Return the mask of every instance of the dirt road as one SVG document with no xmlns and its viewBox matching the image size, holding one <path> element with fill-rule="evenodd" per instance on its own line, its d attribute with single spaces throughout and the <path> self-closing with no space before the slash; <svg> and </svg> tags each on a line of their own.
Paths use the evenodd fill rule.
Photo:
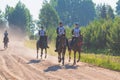
<svg viewBox="0 0 120 80">
<path fill-rule="evenodd" d="M 31 49 L 26 48 L 23 44 L 21 40 L 14 40 L 12 43 L 12 40 L 9 44 L 9 48 L 5 50 L 3 48 L 3 44 L 0 45 L 0 80 L 120 80 L 120 72 L 113 71 L 106 69 L 101 68 L 89 65 L 85 63 L 80 62 L 79 64 L 78 62 L 76 66 L 72 66 L 72 63 L 68 63 L 67 61 L 68 61 L 66 58 L 65 66 L 63 67 L 60 65 L 59 65 L 57 61 L 57 57 L 48 55 L 47 59 L 42 60 L 38 59 L 36 59 L 36 51 Z"/>
</svg>

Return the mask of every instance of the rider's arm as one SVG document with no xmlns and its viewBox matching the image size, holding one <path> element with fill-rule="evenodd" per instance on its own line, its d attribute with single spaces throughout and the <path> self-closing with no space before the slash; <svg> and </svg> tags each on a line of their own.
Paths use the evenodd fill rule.
<svg viewBox="0 0 120 80">
<path fill-rule="evenodd" d="M 46 30 L 44 34 L 45 36 L 46 34 Z"/>
<path fill-rule="evenodd" d="M 72 35 L 74 35 L 74 30 L 72 28 Z"/>
<path fill-rule="evenodd" d="M 38 32 L 38 35 L 40 35 L 40 29 Z"/>
<path fill-rule="evenodd" d="M 65 34 L 66 34 L 66 30 L 64 29 Z"/>
<path fill-rule="evenodd" d="M 79 29 L 79 33 L 81 36 L 81 31 Z"/>
<path fill-rule="evenodd" d="M 56 32 L 58 36 L 59 33 L 59 28 L 57 26 Z"/>
</svg>

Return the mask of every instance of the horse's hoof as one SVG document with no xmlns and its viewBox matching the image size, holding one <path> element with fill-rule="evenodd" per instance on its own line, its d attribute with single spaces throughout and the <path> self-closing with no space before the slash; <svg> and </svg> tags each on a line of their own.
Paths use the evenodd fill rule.
<svg viewBox="0 0 120 80">
<path fill-rule="evenodd" d="M 48 56 L 45 56 L 45 60 L 47 57 Z"/>
<path fill-rule="evenodd" d="M 76 65 L 76 63 L 73 63 L 73 65 Z"/>
<path fill-rule="evenodd" d="M 77 60 L 77 62 L 80 62 L 80 60 Z"/>
<path fill-rule="evenodd" d="M 60 63 L 61 61 L 62 60 L 57 61 Z"/>
<path fill-rule="evenodd" d="M 38 59 L 38 55 L 36 58 Z"/>
<path fill-rule="evenodd" d="M 71 61 L 70 59 L 69 62 Z"/>
</svg>

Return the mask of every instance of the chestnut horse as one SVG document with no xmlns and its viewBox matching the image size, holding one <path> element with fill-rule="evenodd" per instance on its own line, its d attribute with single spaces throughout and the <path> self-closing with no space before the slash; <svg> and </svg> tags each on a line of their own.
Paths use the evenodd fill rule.
<svg viewBox="0 0 120 80">
<path fill-rule="evenodd" d="M 80 58 L 81 54 L 80 56 L 81 53 L 82 41 L 83 38 L 81 34 L 75 41 L 73 45 L 70 45 L 71 44 L 71 40 L 69 41 L 69 48 L 70 46 L 69 53 L 69 63 L 71 60 L 71 52 L 73 49 L 74 55 L 74 60 L 73 65 L 77 64 L 76 63 L 76 54 L 78 51 L 79 56 L 78 57 L 77 63 L 78 62 L 80 61 Z"/>
</svg>

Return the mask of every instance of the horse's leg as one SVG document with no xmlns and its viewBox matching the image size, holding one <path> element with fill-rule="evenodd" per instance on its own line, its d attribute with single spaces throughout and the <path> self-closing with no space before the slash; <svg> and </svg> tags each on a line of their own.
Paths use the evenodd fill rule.
<svg viewBox="0 0 120 80">
<path fill-rule="evenodd" d="M 4 43 L 4 49 L 5 47 L 5 41 Z"/>
<path fill-rule="evenodd" d="M 79 54 L 77 62 L 81 61 L 80 60 L 81 54 L 79 50 L 78 53 Z"/>
<path fill-rule="evenodd" d="M 69 63 L 71 60 L 71 50 L 69 50 Z"/>
<path fill-rule="evenodd" d="M 41 58 L 42 60 L 43 51 L 42 47 L 41 50 Z"/>
<path fill-rule="evenodd" d="M 47 56 L 47 48 L 45 48 L 45 59 Z"/>
<path fill-rule="evenodd" d="M 62 53 L 62 65 L 64 65 L 64 63 L 65 57 L 64 59 L 65 55 L 65 51 L 66 51 L 65 49 Z"/>
<path fill-rule="evenodd" d="M 39 48 L 37 44 L 36 49 L 37 47 L 37 60 L 38 58 Z"/>
<path fill-rule="evenodd" d="M 77 64 L 76 63 L 76 51 L 74 51 L 74 61 L 73 65 Z"/>
<path fill-rule="evenodd" d="M 38 52 L 39 48 L 37 48 L 37 58 L 38 60 L 38 56 L 39 50 Z"/>
<path fill-rule="evenodd" d="M 58 61 L 60 64 L 61 60 L 61 52 L 58 52 Z"/>
</svg>

